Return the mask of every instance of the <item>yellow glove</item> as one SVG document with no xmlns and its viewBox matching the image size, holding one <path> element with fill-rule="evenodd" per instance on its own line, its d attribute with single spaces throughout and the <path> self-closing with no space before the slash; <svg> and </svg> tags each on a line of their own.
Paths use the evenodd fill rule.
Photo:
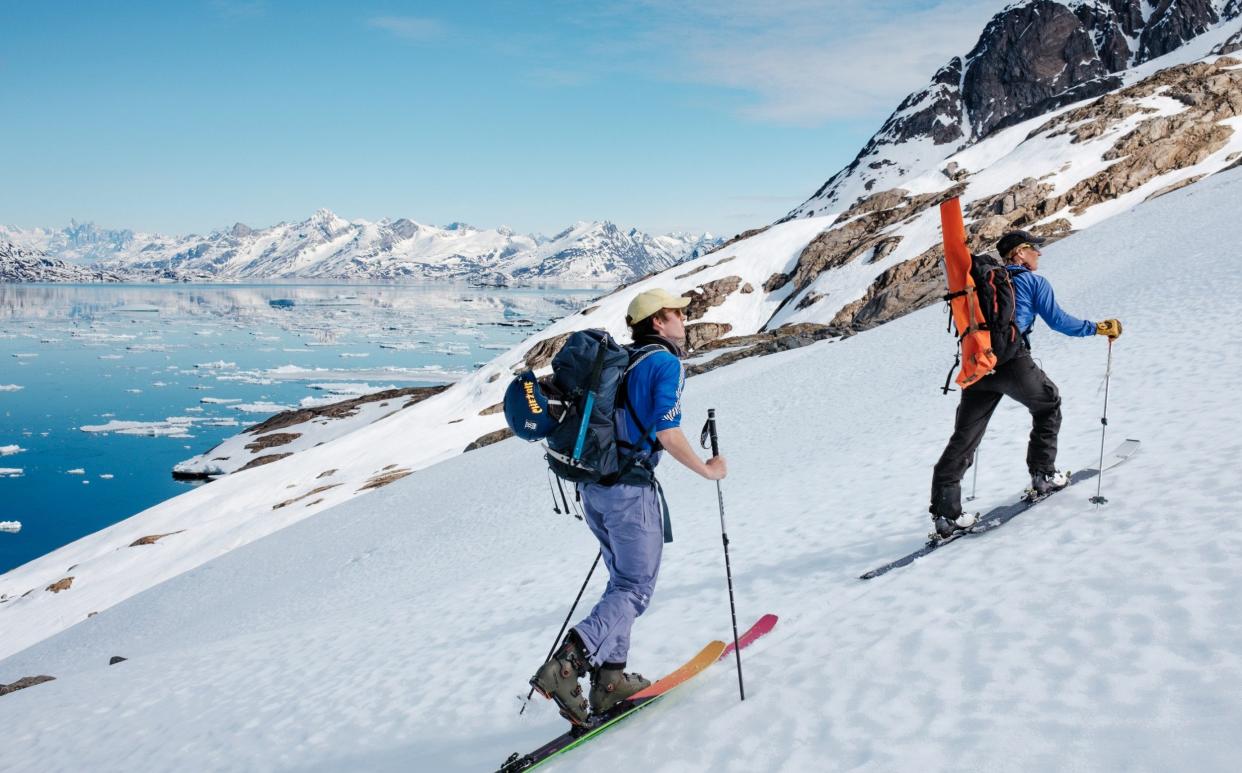
<svg viewBox="0 0 1242 773">
<path fill-rule="evenodd" d="M 1096 334 L 1106 336 L 1111 339 L 1116 339 L 1122 334 L 1122 326 L 1119 320 L 1115 319 L 1107 319 L 1096 324 Z"/>
</svg>

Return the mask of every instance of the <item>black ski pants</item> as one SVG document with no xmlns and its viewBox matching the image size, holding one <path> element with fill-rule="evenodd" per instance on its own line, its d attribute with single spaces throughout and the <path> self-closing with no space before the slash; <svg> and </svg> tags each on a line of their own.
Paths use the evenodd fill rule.
<svg viewBox="0 0 1242 773">
<path fill-rule="evenodd" d="M 1030 411 L 1033 421 L 1027 452 L 1028 471 L 1032 474 L 1054 471 L 1061 418 L 1059 389 L 1024 350 L 1011 360 L 963 391 L 956 415 L 954 431 L 934 470 L 932 486 L 933 513 L 938 504 L 960 507 L 960 481 L 972 463 L 974 454 L 983 437 L 989 420 L 1004 395 L 1019 402 Z"/>
</svg>

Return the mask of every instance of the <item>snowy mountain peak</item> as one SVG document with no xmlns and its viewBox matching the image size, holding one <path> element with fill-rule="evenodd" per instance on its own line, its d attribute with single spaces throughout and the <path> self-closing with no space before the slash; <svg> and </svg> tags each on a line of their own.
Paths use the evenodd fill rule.
<svg viewBox="0 0 1242 773">
<path fill-rule="evenodd" d="M 784 219 L 841 211 L 868 194 L 891 188 L 1005 128 L 1086 99 L 1100 96 L 1123 86 L 1122 72 L 1170 53 L 1207 32 L 1242 16 L 1241 0 L 1160 0 L 1026 0 L 1010 4 L 990 19 L 971 51 L 941 66 L 926 88 L 908 95 L 854 159 Z"/>
</svg>

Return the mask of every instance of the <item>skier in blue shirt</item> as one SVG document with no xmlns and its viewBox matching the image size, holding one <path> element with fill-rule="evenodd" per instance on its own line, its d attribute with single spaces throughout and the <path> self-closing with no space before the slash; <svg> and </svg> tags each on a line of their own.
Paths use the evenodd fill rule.
<svg viewBox="0 0 1242 773">
<path fill-rule="evenodd" d="M 971 464 L 990 417 L 1004 395 L 1021 402 L 1031 412 L 1033 425 L 1028 446 L 1027 464 L 1035 494 L 1043 495 L 1068 485 L 1067 475 L 1056 470 L 1057 439 L 1061 422 L 1060 397 L 1057 387 L 1030 356 L 1029 336 L 1037 315 L 1054 330 L 1068 336 L 1083 337 L 1100 334 L 1112 340 L 1121 335 L 1121 323 L 1114 318 L 1095 323 L 1078 319 L 1058 307 L 1050 281 L 1036 273 L 1043 239 L 1021 230 L 1006 233 L 997 241 L 997 249 L 1005 263 L 1014 288 L 1015 303 L 1014 322 L 1023 339 L 1023 347 L 1017 355 L 962 391 L 953 433 L 933 472 L 930 509 L 936 537 L 943 539 L 974 524 L 974 515 L 962 513 L 960 481 Z"/>
<path fill-rule="evenodd" d="M 639 293 L 628 306 L 627 318 L 637 355 L 625 380 L 627 406 L 618 408 L 616 419 L 618 447 L 624 455 L 637 454 L 640 461 L 613 485 L 595 483 L 578 485 L 587 524 L 597 538 L 610 577 L 606 589 L 590 614 L 571 629 L 560 646 L 530 681 L 545 697 L 553 699 L 570 722 L 585 725 L 591 713 L 601 714 L 651 684 L 639 674 L 626 672 L 631 626 L 649 605 L 657 578 L 664 542 L 671 541 L 666 506 L 653 472 L 664 450 L 686 467 L 710 480 L 722 480 L 728 472 L 723 456 L 702 461 L 680 428 L 684 373 L 680 359 L 685 338 L 685 311 L 690 299 L 656 289 Z M 592 680 L 589 701 L 584 697 L 578 680 L 589 674 Z"/>
</svg>

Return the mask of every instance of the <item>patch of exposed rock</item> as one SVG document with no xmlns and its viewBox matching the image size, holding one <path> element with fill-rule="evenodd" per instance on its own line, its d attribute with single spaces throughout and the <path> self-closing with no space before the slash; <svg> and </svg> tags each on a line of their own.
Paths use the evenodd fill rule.
<svg viewBox="0 0 1242 773">
<path fill-rule="evenodd" d="M 559 352 L 571 334 L 567 333 L 538 341 L 527 353 L 523 359 L 526 369 L 535 370 L 550 364 L 555 355 Z"/>
<path fill-rule="evenodd" d="M 835 326 L 810 323 L 799 323 L 752 335 L 717 339 L 705 345 L 703 351 L 725 348 L 731 349 L 705 362 L 688 364 L 685 370 L 687 376 L 694 376 L 751 357 L 760 356 L 802 347 L 817 341 L 852 334 Z"/>
<path fill-rule="evenodd" d="M 899 238 L 882 233 L 885 229 L 920 215 L 927 207 L 961 194 L 965 187 L 964 182 L 940 192 L 911 196 L 903 188 L 881 192 L 862 199 L 839 217 L 834 226 L 815 237 L 803 250 L 799 257 L 792 277 L 795 295 L 802 292 L 823 272 L 844 266 L 863 255 L 871 255 L 869 262 L 874 262 L 889 254 L 896 248 Z"/>
<path fill-rule="evenodd" d="M 179 530 L 173 532 L 167 533 L 147 535 L 136 540 L 129 545 L 129 547 L 135 547 L 155 544 L 156 542 L 165 537 L 175 535 L 183 532 L 185 530 Z"/>
<path fill-rule="evenodd" d="M 721 305 L 729 295 L 738 290 L 742 282 L 741 277 L 734 275 L 711 281 L 703 284 L 683 294 L 683 297 L 690 297 L 690 303 L 685 309 L 687 321 L 700 320 L 710 308 Z"/>
<path fill-rule="evenodd" d="M 240 472 L 266 465 L 275 462 L 292 455 L 292 451 L 283 453 L 273 454 L 266 455 L 252 459 L 243 466 L 239 468 L 236 472 Z M 174 470 L 174 477 L 178 476 Z"/>
<path fill-rule="evenodd" d="M 0 696 L 4 695 L 42 683 L 55 680 L 55 677 L 44 675 L 24 677 L 10 684 L 0 684 Z"/>
<path fill-rule="evenodd" d="M 413 471 L 408 469 L 393 469 L 386 472 L 382 472 L 373 476 L 354 493 L 360 493 L 364 491 L 377 489 L 390 484 L 407 476 L 411 475 Z"/>
<path fill-rule="evenodd" d="M 301 433 L 275 433 L 268 435 L 264 435 L 248 444 L 244 447 L 247 451 L 255 452 L 276 446 L 286 444 L 301 437 Z"/>
<path fill-rule="evenodd" d="M 58 593 L 62 591 L 70 589 L 75 578 L 72 576 L 68 576 L 57 581 L 46 587 L 45 590 L 54 593 Z"/>
<path fill-rule="evenodd" d="M 512 431 L 506 427 L 484 435 L 469 444 L 465 447 L 464 452 L 469 452 L 501 441 L 514 436 Z"/>
<path fill-rule="evenodd" d="M 711 342 L 725 335 L 732 330 L 733 326 L 729 323 L 711 322 L 703 322 L 686 325 L 686 343 L 689 350 L 694 351 L 699 350 Z"/>
<path fill-rule="evenodd" d="M 324 405 L 297 409 L 278 413 L 259 423 L 242 431 L 254 435 L 261 435 L 272 431 L 302 424 L 318 418 L 338 419 L 353 416 L 363 405 L 402 398 L 407 398 L 399 408 L 405 408 L 418 403 L 446 389 L 447 385 L 422 387 L 406 387 L 381 391 Z"/>
</svg>

